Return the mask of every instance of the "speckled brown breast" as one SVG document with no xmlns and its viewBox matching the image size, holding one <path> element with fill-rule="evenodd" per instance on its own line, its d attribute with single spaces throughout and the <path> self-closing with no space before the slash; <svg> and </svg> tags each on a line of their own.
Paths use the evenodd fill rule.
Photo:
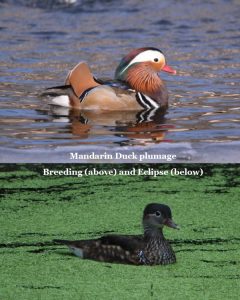
<svg viewBox="0 0 240 300">
<path fill-rule="evenodd" d="M 160 240 L 152 239 L 147 243 L 145 248 L 143 251 L 145 257 L 148 264 L 152 265 L 156 265 L 160 264 L 162 265 L 171 264 L 176 262 L 176 257 L 174 252 L 171 246 L 167 240 Z"/>
</svg>

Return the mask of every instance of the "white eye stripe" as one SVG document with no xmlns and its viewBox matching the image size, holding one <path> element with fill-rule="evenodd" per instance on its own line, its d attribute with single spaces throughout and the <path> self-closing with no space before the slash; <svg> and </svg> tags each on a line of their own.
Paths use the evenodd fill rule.
<svg viewBox="0 0 240 300">
<path fill-rule="evenodd" d="M 158 62 L 162 61 L 163 62 L 165 63 L 165 58 L 163 54 L 158 51 L 152 50 L 147 50 L 145 51 L 140 53 L 124 68 L 121 73 L 122 73 L 130 66 L 135 63 L 149 61 L 153 61 L 154 63 L 154 59 L 158 58 Z"/>
</svg>

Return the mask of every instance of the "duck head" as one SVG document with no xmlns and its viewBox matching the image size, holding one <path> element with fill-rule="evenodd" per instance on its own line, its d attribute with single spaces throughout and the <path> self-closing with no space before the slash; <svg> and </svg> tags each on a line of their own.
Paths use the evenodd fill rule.
<svg viewBox="0 0 240 300">
<path fill-rule="evenodd" d="M 164 204 L 153 203 L 149 203 L 145 208 L 143 214 L 143 222 L 144 232 L 147 233 L 149 232 L 152 233 L 161 231 L 164 226 L 164 225 L 175 229 L 179 229 L 179 227 L 172 219 L 172 215 L 170 207 Z"/>
<path fill-rule="evenodd" d="M 141 48 L 133 50 L 122 59 L 116 70 L 115 75 L 115 79 L 123 81 L 127 83 L 134 89 L 145 94 L 153 93 L 157 91 L 163 84 L 161 80 L 158 75 L 159 71 L 164 71 L 172 74 L 176 74 L 176 71 L 167 65 L 165 57 L 162 51 L 156 48 L 149 47 L 147 48 Z"/>
</svg>

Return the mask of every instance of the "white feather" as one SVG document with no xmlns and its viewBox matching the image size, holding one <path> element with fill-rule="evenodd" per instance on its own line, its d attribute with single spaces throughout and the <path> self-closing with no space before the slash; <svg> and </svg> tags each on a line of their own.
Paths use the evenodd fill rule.
<svg viewBox="0 0 240 300">
<path fill-rule="evenodd" d="M 155 101 L 151 99 L 151 98 L 144 94 L 144 96 L 151 104 L 153 108 L 159 108 L 160 107 L 158 103 Z"/>
<path fill-rule="evenodd" d="M 70 251 L 75 255 L 82 259 L 83 259 L 83 250 L 81 248 L 77 248 L 72 246 L 69 246 Z"/>
<path fill-rule="evenodd" d="M 70 107 L 70 100 L 68 96 L 66 95 L 63 95 L 56 97 L 52 99 L 52 102 L 56 105 L 67 107 Z"/>
</svg>

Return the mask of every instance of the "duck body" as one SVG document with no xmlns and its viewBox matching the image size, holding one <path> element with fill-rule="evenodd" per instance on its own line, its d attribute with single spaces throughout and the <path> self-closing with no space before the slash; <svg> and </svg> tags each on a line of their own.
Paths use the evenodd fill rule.
<svg viewBox="0 0 240 300">
<path fill-rule="evenodd" d="M 132 51 L 123 58 L 116 70 L 114 80 L 108 80 L 96 79 L 93 75 L 89 67 L 85 62 L 81 62 L 70 71 L 65 82 L 65 86 L 59 86 L 47 89 L 45 94 L 53 96 L 52 102 L 56 105 L 71 107 L 83 110 L 106 110 L 124 111 L 128 110 L 139 111 L 145 109 L 150 109 L 163 107 L 167 108 L 168 104 L 168 93 L 165 85 L 158 75 L 161 70 L 175 74 L 175 71 L 166 64 L 164 55 L 161 51 L 155 48 L 140 48 Z"/>
<path fill-rule="evenodd" d="M 132 264 L 137 265 L 162 265 L 171 264 L 176 262 L 176 256 L 169 242 L 164 237 L 162 229 L 164 225 L 177 229 L 177 225 L 172 221 L 170 208 L 163 204 L 150 203 L 152 204 L 147 205 L 144 211 L 143 219 L 144 235 L 107 235 L 97 239 L 73 241 L 65 240 L 54 240 L 55 243 L 59 244 L 63 244 L 69 247 L 70 251 L 77 256 L 84 259 L 90 259 L 104 262 Z"/>
</svg>

